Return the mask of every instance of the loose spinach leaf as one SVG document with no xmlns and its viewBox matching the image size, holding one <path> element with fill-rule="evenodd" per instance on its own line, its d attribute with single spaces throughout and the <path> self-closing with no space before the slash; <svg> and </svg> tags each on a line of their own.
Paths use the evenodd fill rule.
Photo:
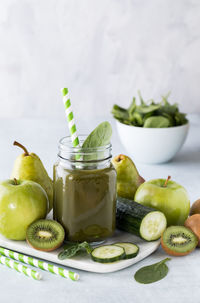
<svg viewBox="0 0 200 303">
<path fill-rule="evenodd" d="M 140 269 L 135 273 L 134 277 L 136 281 L 143 284 L 147 284 L 152 283 L 158 281 L 162 279 L 166 276 L 168 272 L 168 268 L 166 264 L 165 265 L 166 261 L 172 260 L 169 258 L 167 258 L 157 263 L 153 264 L 149 266 L 146 266 Z"/>
<path fill-rule="evenodd" d="M 89 255 L 92 251 L 92 248 L 90 244 L 87 242 L 85 241 L 79 244 L 80 249 L 81 248 L 84 248 L 87 252 Z"/>
<path fill-rule="evenodd" d="M 164 128 L 169 127 L 170 123 L 169 119 L 165 117 L 161 116 L 153 116 L 151 117 L 150 117 L 145 120 L 144 127 L 147 128 Z"/>
<path fill-rule="evenodd" d="M 62 260 L 72 257 L 79 251 L 79 247 L 78 245 L 74 245 L 60 252 L 58 256 L 59 259 Z"/>
<path fill-rule="evenodd" d="M 81 243 L 74 242 L 65 244 L 64 247 L 63 251 L 62 251 L 58 254 L 58 258 L 61 260 L 62 260 L 73 257 L 74 256 L 79 252 L 82 250 L 86 251 L 89 255 L 91 253 L 92 249 L 88 242 L 85 241 Z"/>
</svg>

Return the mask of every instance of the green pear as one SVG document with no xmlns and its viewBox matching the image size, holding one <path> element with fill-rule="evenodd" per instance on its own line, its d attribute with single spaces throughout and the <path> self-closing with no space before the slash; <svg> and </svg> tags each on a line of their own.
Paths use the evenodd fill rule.
<svg viewBox="0 0 200 303">
<path fill-rule="evenodd" d="M 141 184 L 145 182 L 145 180 L 140 176 L 136 167 L 132 160 L 127 156 L 120 154 L 112 159 L 112 163 L 114 166 L 116 170 L 117 174 L 117 192 L 118 196 L 119 196 L 133 200 L 134 198 L 135 193 L 137 189 Z"/>
<path fill-rule="evenodd" d="M 25 147 L 19 143 L 15 141 L 13 144 L 23 149 L 24 153 L 18 156 L 15 162 L 11 176 L 11 179 L 15 179 L 13 178 L 24 180 L 30 180 L 36 182 L 41 185 L 46 192 L 49 200 L 49 212 L 52 208 L 53 204 L 53 183 L 46 170 L 44 167 L 42 162 L 38 156 L 34 153 L 29 153 Z"/>
</svg>

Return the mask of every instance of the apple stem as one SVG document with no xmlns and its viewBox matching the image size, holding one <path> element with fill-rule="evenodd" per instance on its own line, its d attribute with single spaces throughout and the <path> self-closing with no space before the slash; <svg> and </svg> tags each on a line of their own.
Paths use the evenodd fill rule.
<svg viewBox="0 0 200 303">
<path fill-rule="evenodd" d="M 30 155 L 29 154 L 27 150 L 23 145 L 16 141 L 14 141 L 13 145 L 15 145 L 23 149 L 24 151 L 24 155 L 26 156 Z"/>
<path fill-rule="evenodd" d="M 14 178 L 14 185 L 18 185 L 17 180 L 18 179 Z"/>
<path fill-rule="evenodd" d="M 168 182 L 171 178 L 171 176 L 167 176 L 169 177 L 166 179 L 164 184 L 163 187 L 166 187 Z"/>
</svg>

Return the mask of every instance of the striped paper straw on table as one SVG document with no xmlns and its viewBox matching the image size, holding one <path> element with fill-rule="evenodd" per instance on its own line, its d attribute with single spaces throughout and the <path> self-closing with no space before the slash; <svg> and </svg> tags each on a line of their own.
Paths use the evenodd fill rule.
<svg viewBox="0 0 200 303">
<path fill-rule="evenodd" d="M 22 273 L 27 276 L 31 277 L 36 280 L 40 280 L 42 277 L 40 273 L 25 266 L 8 258 L 1 255 L 0 256 L 0 263 L 7 266 L 8 267 L 14 269 L 19 272 Z"/>
<path fill-rule="evenodd" d="M 69 128 L 72 142 L 72 144 L 74 147 L 78 147 L 79 145 L 79 139 L 77 135 L 76 125 L 75 124 L 74 117 L 72 109 L 71 102 L 69 97 L 68 90 L 67 88 L 63 88 L 61 89 L 63 96 L 63 100 L 65 108 L 65 111 L 67 118 Z"/>
<path fill-rule="evenodd" d="M 39 260 L 35 258 L 29 257 L 25 255 L 15 252 L 11 250 L 6 249 L 2 247 L 0 247 L 0 254 L 19 261 L 41 269 L 47 271 L 65 278 L 69 278 L 74 281 L 76 281 L 79 279 L 79 275 L 78 274 L 71 271 L 48 263 L 44 261 Z"/>
</svg>

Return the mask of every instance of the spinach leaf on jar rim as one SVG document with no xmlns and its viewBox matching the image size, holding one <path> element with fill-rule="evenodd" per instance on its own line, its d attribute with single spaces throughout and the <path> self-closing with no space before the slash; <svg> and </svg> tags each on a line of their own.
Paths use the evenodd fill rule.
<svg viewBox="0 0 200 303">
<path fill-rule="evenodd" d="M 112 134 L 112 128 L 109 122 L 105 121 L 98 125 L 88 136 L 85 140 L 82 145 L 82 148 L 86 154 L 84 155 L 83 156 L 84 161 L 90 161 L 94 160 L 103 159 L 104 157 L 104 153 L 103 151 L 99 152 L 98 149 L 98 147 L 105 146 L 110 143 L 111 138 Z M 97 148 L 96 152 L 90 151 L 90 148 Z"/>
<path fill-rule="evenodd" d="M 98 125 L 88 136 L 83 143 L 82 148 L 92 148 L 104 146 L 110 143 L 110 141 L 112 134 L 112 128 L 109 122 L 105 121 Z"/>
</svg>

